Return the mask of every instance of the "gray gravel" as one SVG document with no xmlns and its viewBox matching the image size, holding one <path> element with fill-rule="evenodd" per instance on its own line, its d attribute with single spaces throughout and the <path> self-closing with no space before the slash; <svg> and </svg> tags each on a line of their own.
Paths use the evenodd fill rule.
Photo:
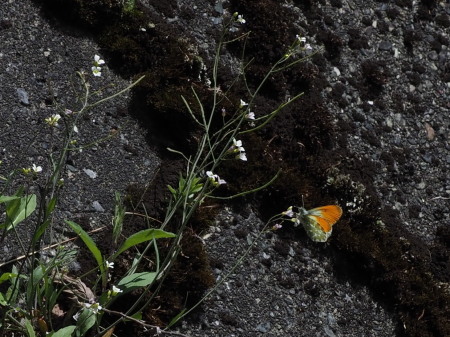
<svg viewBox="0 0 450 337">
<path fill-rule="evenodd" d="M 59 151 L 61 144 L 56 141 L 65 135 L 62 122 L 53 134 L 48 125 L 44 123 L 44 119 L 56 113 L 63 115 L 65 109 L 76 110 L 80 107 L 74 87 L 77 83 L 76 72 L 84 69 L 89 75 L 95 53 L 101 55 L 96 44 L 86 36 L 54 26 L 44 19 L 32 1 L 8 1 L 0 10 L 0 41 L 0 98 L 1 102 L 0 111 L 0 174 L 6 175 L 14 169 L 31 167 L 33 163 L 42 167 L 37 183 L 42 183 L 50 173 L 51 167 L 48 156 L 52 149 Z M 54 223 L 56 232 L 61 234 L 64 230 L 63 219 L 78 221 L 82 218 L 94 229 L 103 226 L 111 227 L 111 215 L 114 209 L 114 191 L 122 192 L 131 183 L 146 183 L 152 178 L 160 162 L 145 140 L 145 133 L 127 114 L 127 99 L 125 95 L 92 110 L 78 124 L 77 142 L 80 146 L 92 143 L 108 136 L 113 130 L 121 130 L 118 136 L 70 154 L 67 169 L 64 173 L 64 186 L 59 200 L 57 218 Z M 131 84 L 109 71 L 107 64 L 103 66 L 102 77 L 89 76 L 93 91 L 106 87 L 105 94 L 111 94 Z M 22 253 L 17 251 L 19 246 L 16 237 L 11 235 L 2 248 L 0 263 Z M 18 174 L 13 185 L 7 187 L 5 194 L 13 194 L 15 190 L 25 180 Z M 22 239 L 32 232 L 31 228 L 21 228 Z M 57 102 L 58 110 L 49 105 L 53 99 Z"/>
</svg>

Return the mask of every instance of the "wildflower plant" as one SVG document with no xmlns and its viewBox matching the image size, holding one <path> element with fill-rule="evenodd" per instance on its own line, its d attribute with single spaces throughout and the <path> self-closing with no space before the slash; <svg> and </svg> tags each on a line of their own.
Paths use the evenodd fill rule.
<svg viewBox="0 0 450 337">
<path fill-rule="evenodd" d="M 36 195 L 22 188 L 12 195 L 3 195 L 0 191 L 0 204 L 5 210 L 4 223 L 0 224 L 1 235 L 0 244 L 11 231 L 18 237 L 17 227 L 20 223 L 33 217 L 35 230 L 29 247 L 23 247 L 24 258 L 0 264 L 0 268 L 13 263 L 10 271 L 0 275 L 0 284 L 8 285 L 5 292 L 0 292 L 0 336 L 13 331 L 28 336 L 44 335 L 57 337 L 84 336 L 89 332 L 97 337 L 110 336 L 118 323 L 127 320 L 149 327 L 141 318 L 143 310 L 151 304 L 181 251 L 181 240 L 190 220 L 201 204 L 208 198 L 229 199 L 255 192 L 269 185 L 277 178 L 277 174 L 266 183 L 251 190 L 243 191 L 235 195 L 218 197 L 213 193 L 227 184 L 227 177 L 222 177 L 221 164 L 226 160 L 241 160 L 245 166 L 249 162 L 242 137 L 263 127 L 285 107 L 298 99 L 302 93 L 281 104 L 271 113 L 263 115 L 254 110 L 253 102 L 270 76 L 304 61 L 305 57 L 296 57 L 299 53 L 310 49 L 304 38 L 297 38 L 280 60 L 273 65 L 256 89 L 247 91 L 247 96 L 235 102 L 236 112 L 219 127 L 212 127 L 219 114 L 220 93 L 218 78 L 219 59 L 229 31 L 236 32 L 247 22 L 240 14 L 234 13 L 229 22 L 225 24 L 218 44 L 210 81 L 214 104 L 208 112 L 195 91 L 196 106 L 189 104 L 185 98 L 180 97 L 194 121 L 202 130 L 196 153 L 189 157 L 175 149 L 167 149 L 184 157 L 186 169 L 180 174 L 177 186 L 167 186 L 171 196 L 164 219 L 160 223 L 159 228 L 148 228 L 122 239 L 122 225 L 127 213 L 120 194 L 116 193 L 116 205 L 111 229 L 112 233 L 111 252 L 105 257 L 89 233 L 78 224 L 69 220 L 64 221 L 83 242 L 96 264 L 96 268 L 78 276 L 71 276 L 66 269 L 76 254 L 76 250 L 57 242 L 49 247 L 56 247 L 56 253 L 47 260 L 40 258 L 48 247 L 42 247 L 42 236 L 50 230 L 61 187 L 64 183 L 63 168 L 70 151 L 79 151 L 85 147 L 77 144 L 78 121 L 91 109 L 129 90 L 140 81 L 142 77 L 127 87 L 108 97 L 100 98 L 98 92 L 92 94 L 89 80 L 102 76 L 102 66 L 106 63 L 96 54 L 89 74 L 80 70 L 77 75 L 83 90 L 80 108 L 64 108 L 44 119 L 51 129 L 60 128 L 65 132 L 62 149 L 59 153 L 49 153 L 51 167 L 47 173 L 37 164 L 22 171 L 28 175 L 47 175 L 44 197 L 38 200 Z M 51 318 L 61 298 L 68 293 L 76 305 L 69 324 L 57 327 Z M 109 309 L 116 299 L 139 288 L 141 293 L 132 306 L 120 312 Z M 279 229 L 283 220 L 292 214 L 288 213 L 272 218 L 236 263 L 234 269 L 248 254 L 251 248 L 265 231 Z M 136 252 L 127 272 L 122 275 L 116 275 L 116 263 L 123 253 L 133 248 Z M 143 270 L 140 266 L 148 251 L 153 251 L 156 258 L 154 270 Z M 160 257 L 157 240 L 162 238 L 169 239 L 169 250 L 164 257 Z M 194 308 L 186 308 L 174 318 L 166 330 Z M 86 285 L 83 280 L 86 275 L 97 275 L 95 284 Z M 105 314 L 118 317 L 107 324 L 102 320 Z M 165 230 L 169 223 L 176 228 L 175 234 Z M 203 297 L 209 296 L 226 277 Z M 124 4 L 134 5 L 134 1 L 124 1 Z M 9 180 L 8 176 L 0 176 L 0 180 Z M 267 227 L 274 221 L 279 221 L 271 228 Z M 245 65 L 241 73 L 245 81 Z M 161 332 L 160 327 L 154 326 L 155 331 Z M 111 283 L 113 273 L 115 282 Z"/>
</svg>

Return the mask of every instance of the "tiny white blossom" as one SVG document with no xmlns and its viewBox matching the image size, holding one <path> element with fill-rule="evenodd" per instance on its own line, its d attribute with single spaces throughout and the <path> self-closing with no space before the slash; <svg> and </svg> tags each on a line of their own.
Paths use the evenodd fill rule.
<svg viewBox="0 0 450 337">
<path fill-rule="evenodd" d="M 114 267 L 114 262 L 110 262 L 106 260 L 105 263 L 106 268 L 111 269 L 115 268 Z"/>
<path fill-rule="evenodd" d="M 297 33 L 296 38 L 300 43 L 306 43 L 306 37 L 300 37 Z"/>
<path fill-rule="evenodd" d="M 305 44 L 304 48 L 306 49 L 304 50 L 312 50 L 312 48 L 310 44 Z"/>
<path fill-rule="evenodd" d="M 120 289 L 113 285 L 111 290 L 108 291 L 108 297 L 112 296 L 116 296 L 118 294 L 123 292 L 124 291 Z"/>
<path fill-rule="evenodd" d="M 282 225 L 280 224 L 274 224 L 276 225 L 272 226 L 272 230 L 275 231 L 282 228 Z"/>
<path fill-rule="evenodd" d="M 246 119 L 251 120 L 255 120 L 255 113 L 253 112 L 249 112 L 246 116 L 245 115 Z"/>
<path fill-rule="evenodd" d="M 243 107 L 248 105 L 248 103 L 247 103 L 241 99 L 240 100 L 240 108 L 244 108 Z"/>
<path fill-rule="evenodd" d="M 284 215 L 292 218 L 293 217 L 295 216 L 295 212 L 293 212 L 292 208 L 294 207 L 290 206 L 287 210 L 287 211 L 281 213 Z"/>
<path fill-rule="evenodd" d="M 53 127 L 54 127 L 58 126 L 58 122 L 61 118 L 62 117 L 58 114 L 53 114 L 52 116 L 45 118 L 45 122 L 49 125 Z"/>
<path fill-rule="evenodd" d="M 236 21 L 242 24 L 245 24 L 246 22 L 246 21 L 243 17 L 242 15 L 238 15 Z"/>
<path fill-rule="evenodd" d="M 101 56 L 95 55 L 94 58 L 94 65 L 97 66 L 104 64 L 105 64 L 105 61 L 104 60 L 99 57 Z"/>
<path fill-rule="evenodd" d="M 240 152 L 245 152 L 244 146 L 243 148 L 242 145 L 242 141 L 240 140 L 236 140 L 234 137 L 233 140 L 233 145 L 232 147 L 234 151 L 235 152 L 239 151 Z"/>
<path fill-rule="evenodd" d="M 78 312 L 74 315 L 72 316 L 75 321 L 78 321 L 80 315 L 80 311 Z"/>
<path fill-rule="evenodd" d="M 113 285 L 112 289 L 113 293 L 121 293 L 124 291 L 120 289 Z"/>
<path fill-rule="evenodd" d="M 85 307 L 90 310 L 95 314 L 96 314 L 103 309 L 101 305 L 98 303 L 84 303 L 84 307 Z"/>
<path fill-rule="evenodd" d="M 220 178 L 217 174 L 213 174 L 212 171 L 207 171 L 206 174 L 211 181 L 213 185 L 217 186 L 218 185 L 226 184 L 226 181 Z"/>
<path fill-rule="evenodd" d="M 238 158 L 243 161 L 247 161 L 246 153 L 244 152 L 240 152 Z"/>
<path fill-rule="evenodd" d="M 92 72 L 94 76 L 99 77 L 101 76 L 101 67 L 96 66 L 92 66 Z"/>
<path fill-rule="evenodd" d="M 73 126 L 73 131 L 76 133 L 80 132 L 79 131 L 76 125 Z"/>
<path fill-rule="evenodd" d="M 32 170 L 36 173 L 38 173 L 42 171 L 42 167 L 40 166 L 36 166 L 34 163 L 32 166 Z"/>
</svg>

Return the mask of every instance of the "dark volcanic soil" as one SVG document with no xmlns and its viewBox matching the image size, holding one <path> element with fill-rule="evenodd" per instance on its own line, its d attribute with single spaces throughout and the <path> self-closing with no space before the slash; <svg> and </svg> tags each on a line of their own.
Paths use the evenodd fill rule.
<svg viewBox="0 0 450 337">
<path fill-rule="evenodd" d="M 322 52 L 292 69 L 272 76 L 255 101 L 254 112 L 264 115 L 295 94 L 305 92 L 300 100 L 289 106 L 262 131 L 242 139 L 248 152 L 248 163 L 226 163 L 220 175 L 227 178 L 227 195 L 253 187 L 268 180 L 281 168 L 282 176 L 264 191 L 224 206 L 211 227 L 205 227 L 205 218 L 211 221 L 213 214 L 200 212 L 192 225 L 193 234 L 175 276 L 168 280 L 160 308 L 148 311 L 146 319 L 164 325 L 187 303 L 194 304 L 213 280 L 205 268 L 208 255 L 214 277 L 221 279 L 244 250 L 268 217 L 300 203 L 303 197 L 307 208 L 338 202 L 345 211 L 328 244 L 313 244 L 300 229 L 286 228 L 262 238 L 243 264 L 197 312 L 177 328 L 182 334 L 198 336 L 450 336 L 449 244 L 450 186 L 450 103 L 449 2 L 430 1 L 275 1 L 265 0 L 223 1 L 140 1 L 134 11 L 123 13 L 118 0 L 39 0 L 19 5 L 10 1 L 0 12 L 0 36 L 5 43 L 0 58 L 4 71 L 2 97 L 8 104 L 1 108 L 0 136 L 3 160 L 13 165 L 15 143 L 11 135 L 21 134 L 25 125 L 16 129 L 10 110 L 23 114 L 37 130 L 43 127 L 32 114 L 54 108 L 45 101 L 43 84 L 67 78 L 58 71 L 68 59 L 81 58 L 64 69 L 68 74 L 89 64 L 95 52 L 105 58 L 111 76 L 119 75 L 127 80 L 146 74 L 144 82 L 134 90 L 128 105 L 115 103 L 87 123 L 88 136 L 124 123 L 134 124 L 119 142 L 108 145 L 115 157 L 100 149 L 82 154 L 84 159 L 106 174 L 103 183 L 94 184 L 77 180 L 72 188 L 86 192 L 90 201 L 71 210 L 68 201 L 62 201 L 64 218 L 82 217 L 93 227 L 90 204 L 102 195 L 106 212 L 112 211 L 112 189 L 124 190 L 126 185 L 131 197 L 142 194 L 137 186 L 152 181 L 144 203 L 156 218 L 164 211 L 166 186 L 176 179 L 183 163 L 165 150 L 168 146 L 188 153 L 196 147 L 196 130 L 179 96 L 190 98 L 193 84 L 206 106 L 212 104 L 207 83 L 222 13 L 243 13 L 246 23 L 239 32 L 252 32 L 245 46 L 245 60 L 254 59 L 247 71 L 248 85 L 253 88 L 298 35 L 305 36 L 314 49 L 323 48 Z M 244 44 L 238 41 L 229 45 L 222 59 L 219 80 L 224 91 L 235 77 Z M 14 93 L 25 81 L 31 104 L 20 103 Z M 229 95 L 231 103 L 246 95 L 243 87 L 236 86 Z M 52 50 L 45 62 L 29 52 Z M 42 155 L 37 149 L 25 155 L 34 161 Z M 195 236 L 207 233 L 205 245 Z M 131 232 L 140 227 L 134 222 L 126 228 Z M 35 22 L 27 34 L 25 22 Z M 42 41 L 41 49 L 28 41 Z M 139 127 L 146 131 L 145 141 L 141 136 Z M 84 168 L 76 162 L 69 167 Z M 154 168 L 160 159 L 158 174 Z M 201 67 L 200 57 L 207 67 Z"/>
</svg>

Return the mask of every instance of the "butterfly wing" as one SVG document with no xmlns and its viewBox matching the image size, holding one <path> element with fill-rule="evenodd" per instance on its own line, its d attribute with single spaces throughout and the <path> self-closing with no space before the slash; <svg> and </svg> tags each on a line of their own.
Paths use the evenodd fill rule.
<svg viewBox="0 0 450 337">
<path fill-rule="evenodd" d="M 332 226 L 338 221 L 342 214 L 342 210 L 339 206 L 335 205 L 329 205 L 312 209 L 307 211 L 303 209 L 303 215 L 301 221 L 306 232 L 311 239 L 316 242 L 326 242 L 331 235 L 332 230 Z"/>
<path fill-rule="evenodd" d="M 339 219 L 342 215 L 342 210 L 340 206 L 334 205 L 327 205 L 329 206 L 324 206 L 312 209 L 307 212 L 307 216 L 315 221 L 321 227 L 324 232 L 328 232 L 331 231 L 332 227 Z"/>
</svg>

